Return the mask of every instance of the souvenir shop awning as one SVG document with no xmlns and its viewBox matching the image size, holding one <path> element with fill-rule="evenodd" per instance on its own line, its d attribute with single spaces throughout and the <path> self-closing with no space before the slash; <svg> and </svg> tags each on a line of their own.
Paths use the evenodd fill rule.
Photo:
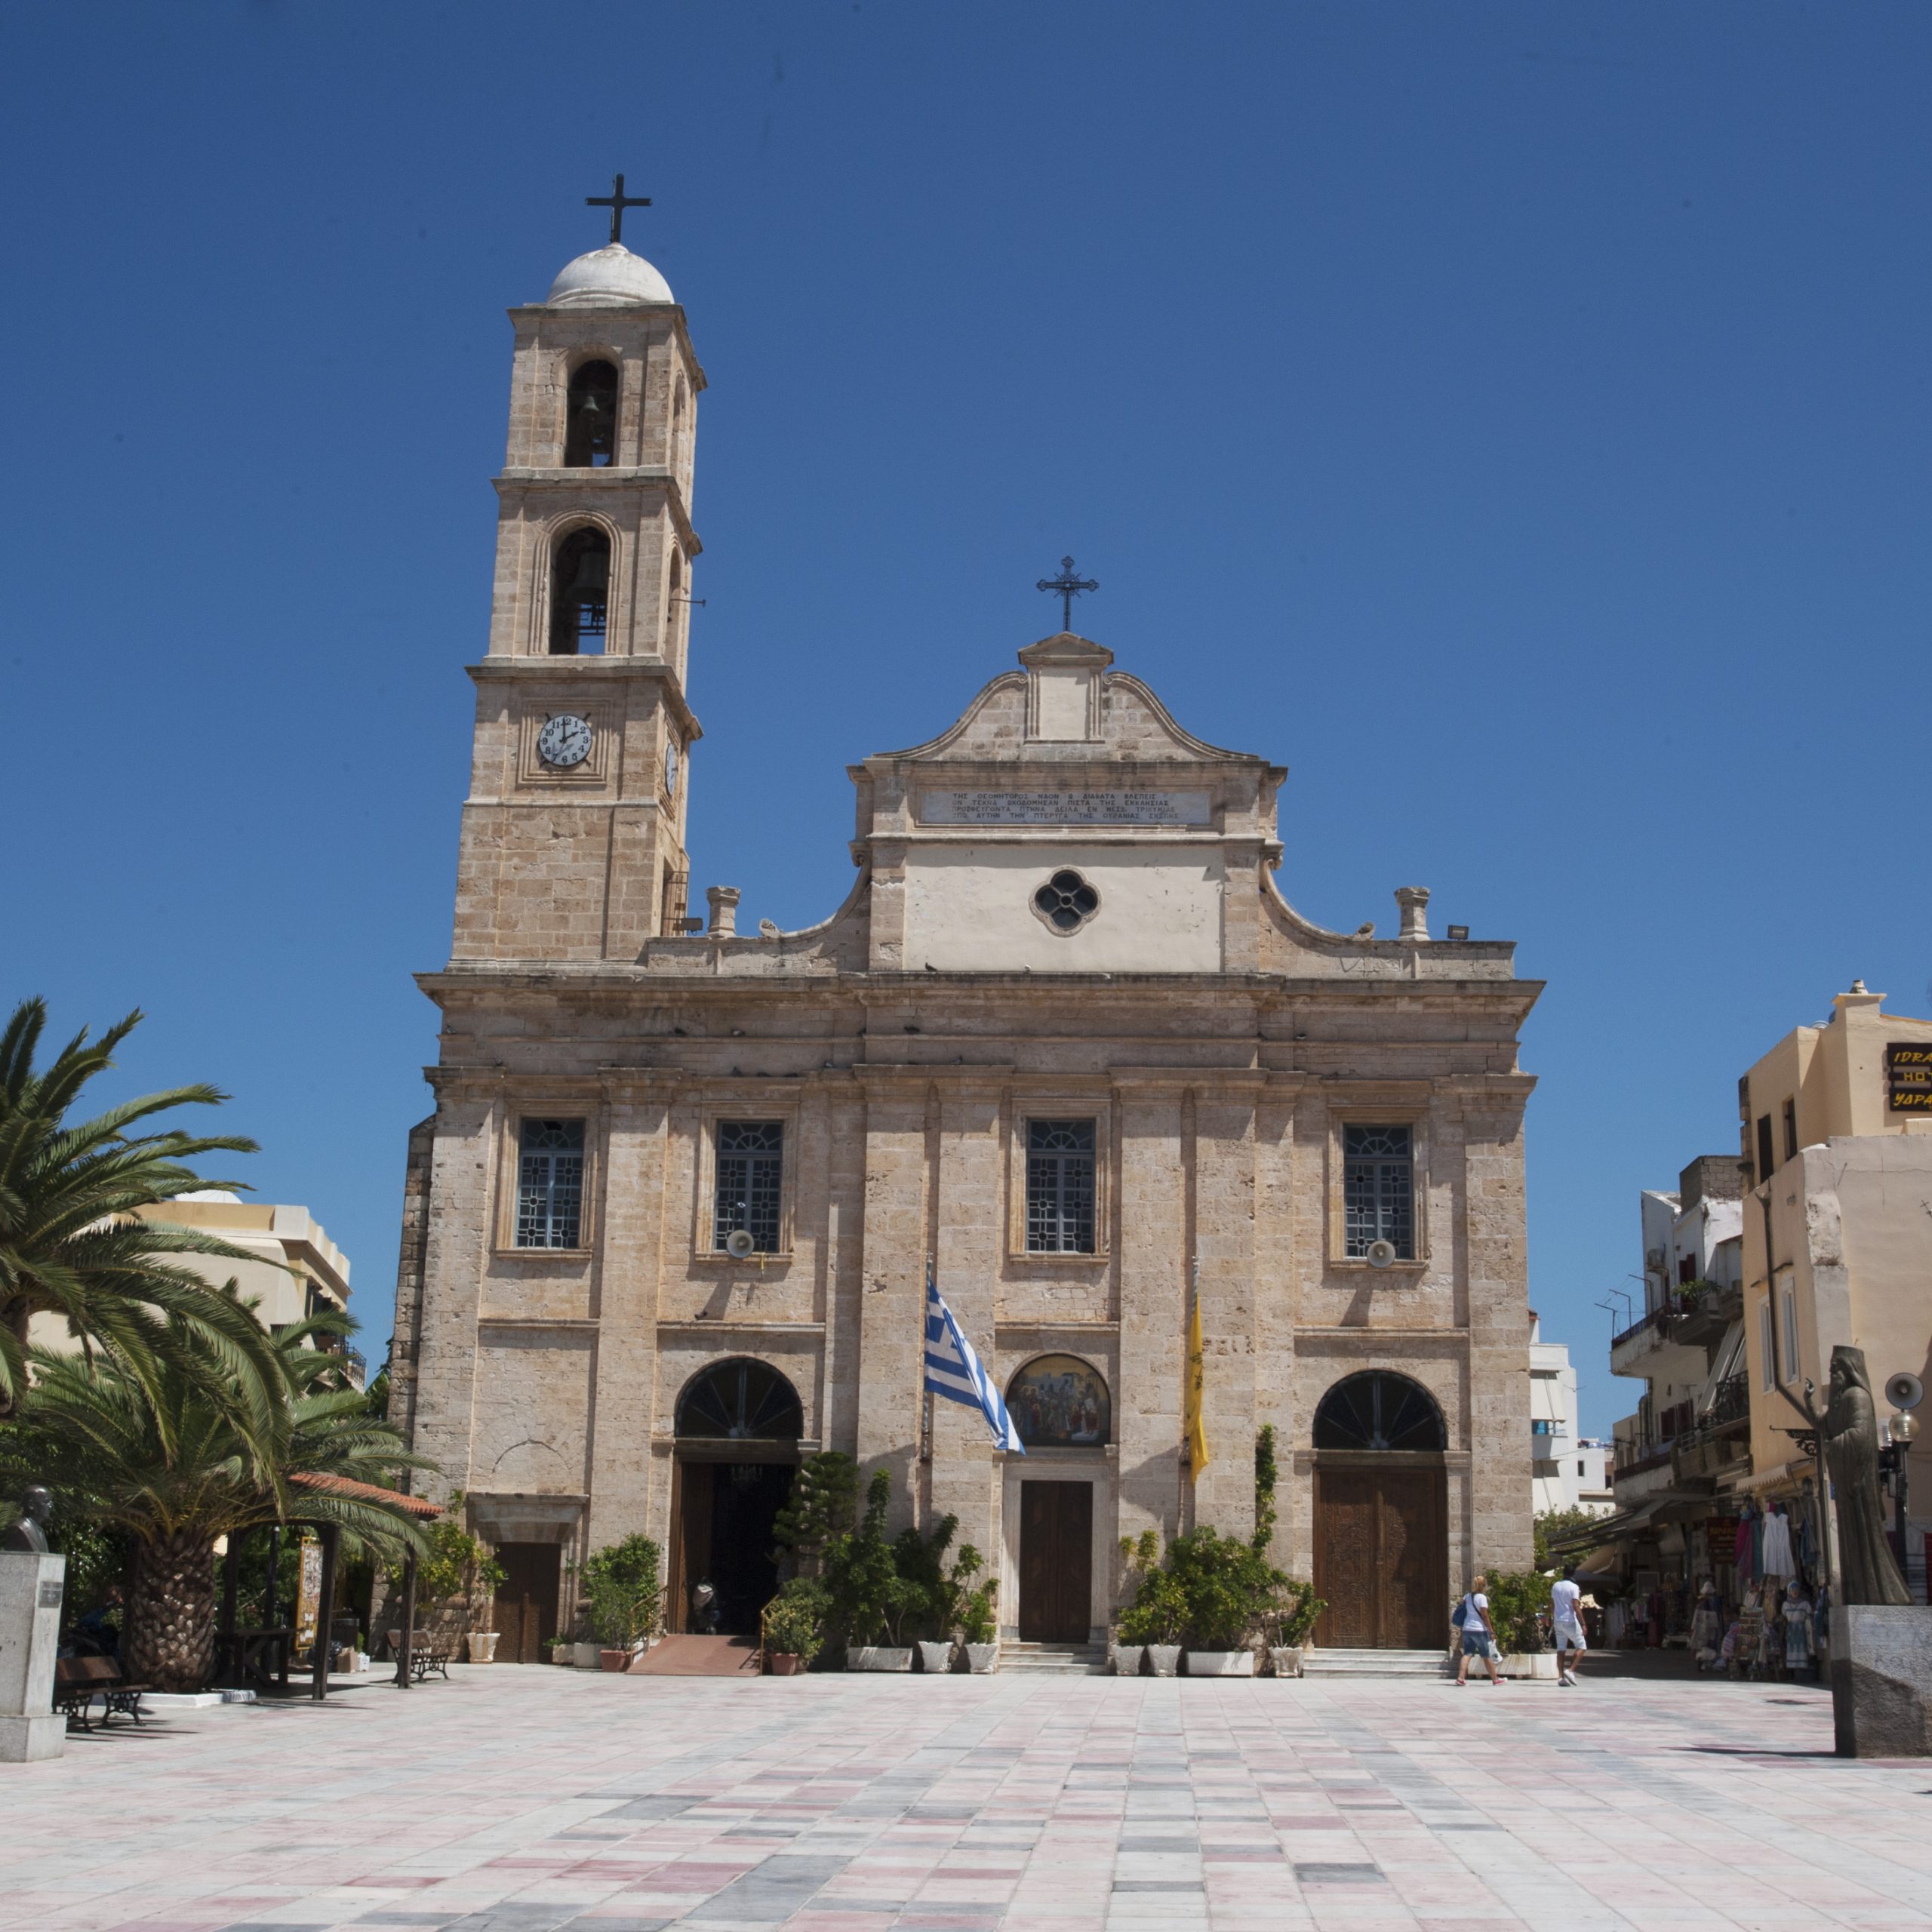
<svg viewBox="0 0 1932 1932">
<path fill-rule="evenodd" d="M 1714 1499 L 1667 1493 L 1649 1498 L 1629 1510 L 1596 1519 L 1549 1539 L 1548 1546 L 1552 1553 L 1573 1553 L 1586 1549 L 1593 1552 L 1613 1544 L 1644 1527 L 1661 1523 L 1695 1520 L 1713 1514 Z"/>
</svg>

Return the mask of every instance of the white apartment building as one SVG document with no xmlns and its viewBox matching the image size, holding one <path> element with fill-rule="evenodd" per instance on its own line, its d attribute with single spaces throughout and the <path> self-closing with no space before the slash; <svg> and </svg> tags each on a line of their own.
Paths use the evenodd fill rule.
<svg viewBox="0 0 1932 1932">
<path fill-rule="evenodd" d="M 1577 1376 L 1566 1345 L 1541 1340 L 1540 1318 L 1532 1312 L 1530 1355 L 1533 1514 L 1584 1507 L 1606 1513 L 1611 1506 L 1606 1463 L 1608 1445 L 1598 1438 L 1581 1438 L 1577 1432 Z"/>
</svg>

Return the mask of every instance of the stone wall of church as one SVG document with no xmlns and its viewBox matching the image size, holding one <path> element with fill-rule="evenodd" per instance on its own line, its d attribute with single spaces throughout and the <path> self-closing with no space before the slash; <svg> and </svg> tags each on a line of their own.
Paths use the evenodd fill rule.
<svg viewBox="0 0 1932 1932">
<path fill-rule="evenodd" d="M 1112 1447 L 1080 1466 L 1097 1482 L 1097 1623 L 1118 1586 L 1114 1539 L 1204 1521 L 1235 1534 L 1251 1527 L 1251 1444 L 1263 1422 L 1278 1429 L 1284 1478 L 1278 1558 L 1299 1574 L 1312 1567 L 1312 1414 L 1333 1383 L 1361 1368 L 1395 1368 L 1430 1389 L 1447 1425 L 1451 1575 L 1527 1561 L 1529 1471 L 1521 1118 L 1530 1082 L 1513 1069 L 1521 991 L 1404 986 L 1321 989 L 1116 981 L 1106 989 L 940 983 L 657 986 L 641 973 L 632 994 L 435 983 L 446 1017 L 420 1296 L 406 1270 L 398 1330 L 420 1337 L 414 1372 L 417 1445 L 474 1499 L 534 1494 L 580 1500 L 580 1553 L 638 1529 L 669 1540 L 677 1400 L 707 1364 L 745 1354 L 779 1367 L 799 1392 L 805 1439 L 893 1472 L 899 1515 L 955 1513 L 962 1539 L 1006 1561 L 1011 1617 L 1014 1457 L 996 1457 L 976 1416 L 939 1402 L 923 1460 L 921 1355 L 926 1257 L 957 1317 L 1001 1384 L 1036 1354 L 1066 1352 L 1098 1367 L 1113 1395 Z M 1415 1129 L 1420 1217 L 1418 1260 L 1379 1271 L 1342 1257 L 1340 1128 L 1363 1118 L 1407 1120 Z M 1100 1148 L 1098 1251 L 1089 1257 L 1024 1251 L 1023 1135 L 1027 1116 L 1092 1118 Z M 516 1251 L 508 1223 L 518 1121 L 530 1112 L 583 1117 L 590 1156 L 580 1252 Z M 782 1253 L 740 1263 L 712 1247 L 712 1147 L 721 1119 L 781 1120 L 787 1149 Z M 1190 1483 L 1180 1452 L 1189 1257 L 1198 1257 L 1211 1464 Z"/>
</svg>

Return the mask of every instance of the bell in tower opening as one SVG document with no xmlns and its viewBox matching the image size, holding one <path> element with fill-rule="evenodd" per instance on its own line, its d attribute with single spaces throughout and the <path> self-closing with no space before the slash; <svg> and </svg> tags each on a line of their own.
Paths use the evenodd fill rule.
<svg viewBox="0 0 1932 1932">
<path fill-rule="evenodd" d="M 601 654 L 607 632 L 610 549 L 608 537 L 595 528 L 582 528 L 571 533 L 558 547 L 555 565 L 549 649 L 553 656 Z"/>
<path fill-rule="evenodd" d="M 584 363 L 573 373 L 568 388 L 564 463 L 566 468 L 605 467 L 614 461 L 619 386 L 617 371 L 610 362 L 599 359 Z"/>
</svg>

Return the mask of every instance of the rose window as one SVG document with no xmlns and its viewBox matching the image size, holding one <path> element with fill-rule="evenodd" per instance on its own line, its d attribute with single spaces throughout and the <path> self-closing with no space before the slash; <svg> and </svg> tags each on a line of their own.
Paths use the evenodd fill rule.
<svg viewBox="0 0 1932 1932">
<path fill-rule="evenodd" d="M 1069 934 L 1080 928 L 1097 912 L 1100 902 L 1097 891 L 1080 874 L 1070 869 L 1057 872 L 1033 894 L 1033 905 L 1038 915 L 1056 931 Z"/>
</svg>

